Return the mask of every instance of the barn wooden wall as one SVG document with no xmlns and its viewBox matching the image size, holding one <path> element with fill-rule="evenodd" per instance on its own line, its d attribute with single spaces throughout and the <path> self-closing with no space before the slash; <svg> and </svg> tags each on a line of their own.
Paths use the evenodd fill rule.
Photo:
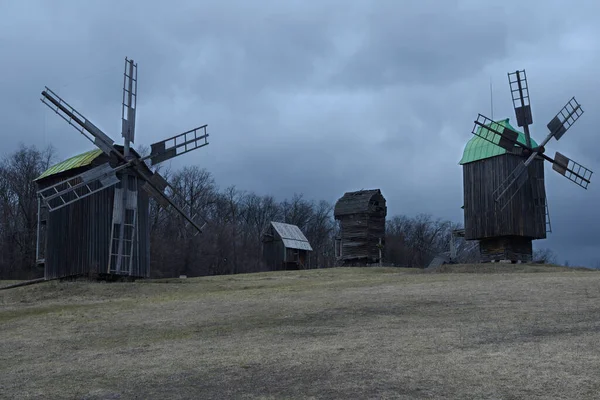
<svg viewBox="0 0 600 400">
<path fill-rule="evenodd" d="M 285 248 L 281 239 L 271 238 L 263 242 L 263 259 L 265 263 L 268 270 L 279 270 L 283 269 L 284 260 L 285 254 Z"/>
<path fill-rule="evenodd" d="M 546 238 L 545 212 L 544 207 L 537 207 L 533 200 L 536 196 L 534 192 L 535 185 L 539 185 L 540 201 L 545 201 L 544 178 L 544 165 L 543 160 L 534 160 L 529 167 L 529 181 L 520 189 L 507 207 L 501 212 L 496 213 L 495 202 L 492 193 L 509 174 L 522 162 L 524 158 L 511 154 L 506 154 L 470 163 L 463 165 L 465 238 L 469 240 L 512 235 L 521 236 L 537 239 Z"/>
</svg>

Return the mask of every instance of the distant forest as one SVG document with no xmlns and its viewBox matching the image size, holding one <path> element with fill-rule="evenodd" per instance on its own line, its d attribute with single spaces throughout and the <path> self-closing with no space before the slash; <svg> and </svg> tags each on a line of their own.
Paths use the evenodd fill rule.
<svg viewBox="0 0 600 400">
<path fill-rule="evenodd" d="M 279 201 L 270 195 L 238 190 L 235 186 L 220 189 L 209 171 L 194 166 L 176 170 L 160 170 L 161 174 L 205 217 L 207 224 L 202 234 L 193 236 L 186 231 L 182 220 L 151 202 L 150 212 L 151 230 L 151 277 L 198 276 L 255 272 L 268 270 L 262 261 L 262 234 L 272 220 L 296 225 L 305 233 L 314 250 L 310 255 L 310 268 L 326 268 L 335 266 L 334 241 L 338 228 L 333 216 L 333 204 L 323 200 L 317 201 L 307 199 L 301 194 L 294 194 L 291 198 Z M 54 148 L 39 149 L 22 145 L 19 149 L 0 160 L 0 279 L 29 279 L 43 276 L 43 270 L 35 265 L 36 248 L 37 204 L 35 178 L 57 161 Z M 461 225 L 429 215 L 422 214 L 411 217 L 402 215 L 388 216 L 384 252 L 384 265 L 423 268 L 438 254 L 449 250 L 451 232 Z M 468 262 L 476 260 L 478 249 L 470 243 L 457 241 L 459 261 Z M 534 261 L 556 263 L 556 256 L 550 249 L 535 251 Z"/>
</svg>

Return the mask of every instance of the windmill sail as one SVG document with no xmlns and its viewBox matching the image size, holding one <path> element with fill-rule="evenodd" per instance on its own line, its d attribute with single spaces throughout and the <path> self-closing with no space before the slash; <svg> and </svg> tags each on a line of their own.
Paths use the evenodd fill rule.
<svg viewBox="0 0 600 400">
<path fill-rule="evenodd" d="M 504 209 L 528 180 L 529 178 L 528 167 L 524 162 L 518 165 L 498 187 L 493 194 L 500 212 Z"/>
<path fill-rule="evenodd" d="M 553 163 L 553 168 L 554 170 L 579 186 L 586 189 L 590 182 L 592 171 L 572 160 L 557 151 Z"/>
<path fill-rule="evenodd" d="M 87 171 L 74 177 L 50 186 L 38 192 L 39 196 L 47 205 L 50 212 L 54 211 L 89 196 L 99 192 L 112 186 L 119 182 L 114 169 L 107 163 Z"/>
<path fill-rule="evenodd" d="M 528 87 L 525 70 L 517 71 L 508 74 L 509 83 L 511 92 L 512 99 L 518 126 L 523 127 L 533 124 Z"/>
<path fill-rule="evenodd" d="M 559 140 L 584 112 L 578 102 L 577 102 L 573 96 L 567 103 L 547 125 L 547 127 L 553 137 L 557 140 Z"/>
<path fill-rule="evenodd" d="M 201 126 L 183 133 L 155 143 L 151 145 L 151 153 L 150 157 L 152 166 L 167 160 L 208 145 L 207 137 L 209 136 L 206 132 L 207 125 Z"/>
<path fill-rule="evenodd" d="M 123 92 L 122 111 L 122 136 L 126 141 L 135 142 L 135 119 L 137 103 L 137 65 L 133 61 L 126 58 L 125 66 Z"/>
<path fill-rule="evenodd" d="M 171 185 L 156 171 L 153 176 L 141 187 L 164 208 L 168 210 L 174 210 L 179 212 L 184 218 L 184 224 L 185 228 L 192 227 L 196 229 L 196 234 L 201 233 L 207 221 L 201 215 L 185 198 L 185 197 Z M 168 187 L 172 198 L 170 199 L 165 192 L 165 191 Z M 175 204 L 178 204 L 181 208 L 180 210 Z"/>
<path fill-rule="evenodd" d="M 475 124 L 472 133 L 477 136 L 485 140 L 501 147 L 510 152 L 516 144 L 525 147 L 526 146 L 517 141 L 518 133 L 507 127 L 484 116 L 479 113 L 477 120 L 474 121 Z"/>
<path fill-rule="evenodd" d="M 46 105 L 88 139 L 107 154 L 110 155 L 114 148 L 114 141 L 86 118 L 72 107 L 47 87 L 42 93 L 42 102 Z"/>
<path fill-rule="evenodd" d="M 527 147 L 531 148 L 532 145 L 529 127 L 533 122 L 530 103 L 528 87 L 525 70 L 520 71 L 518 70 L 513 73 L 509 73 L 508 76 L 512 99 L 518 126 L 523 128 L 526 140 Z"/>
</svg>

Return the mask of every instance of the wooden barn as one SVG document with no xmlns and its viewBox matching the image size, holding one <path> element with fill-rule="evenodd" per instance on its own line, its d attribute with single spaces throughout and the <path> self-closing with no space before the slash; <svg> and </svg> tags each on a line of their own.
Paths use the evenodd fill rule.
<svg viewBox="0 0 600 400">
<path fill-rule="evenodd" d="M 346 192 L 337 202 L 334 209 L 334 216 L 340 225 L 340 235 L 336 240 L 336 258 L 341 265 L 364 265 L 370 263 L 376 263 L 380 261 L 380 246 L 385 245 L 385 224 L 387 212 L 386 201 L 379 189 Z"/>
<path fill-rule="evenodd" d="M 529 262 L 532 256 L 532 240 L 546 238 L 546 216 L 547 212 L 544 176 L 544 164 L 541 158 L 535 159 L 529 166 L 527 180 L 515 194 L 513 199 L 503 210 L 499 210 L 495 203 L 493 192 L 523 161 L 523 157 L 519 155 L 523 148 L 516 146 L 509 152 L 498 146 L 477 136 L 473 136 L 466 145 L 462 158 L 459 164 L 463 166 L 465 240 L 479 240 L 482 262 L 496 261 Z M 509 123 L 509 118 L 496 123 L 516 131 Z M 525 144 L 525 135 L 519 132 L 517 141 Z M 532 138 L 532 147 L 539 146 Z M 517 185 L 508 190 L 517 190 Z"/>
<path fill-rule="evenodd" d="M 293 270 L 304 269 L 310 267 L 308 253 L 313 250 L 310 244 L 305 236 L 297 226 L 279 222 L 271 222 L 268 229 L 263 236 L 263 258 L 269 270 Z"/>
<path fill-rule="evenodd" d="M 125 173 L 126 169 L 117 172 L 118 183 L 105 189 L 61 207 L 50 213 L 43 201 L 39 198 L 37 253 L 38 264 L 44 264 L 46 279 L 59 278 L 78 275 L 100 275 L 107 274 L 137 277 L 149 277 L 150 266 L 149 213 L 149 196 L 140 187 L 145 183 L 135 175 Z M 104 164 L 108 167 L 109 157 L 101 150 L 97 149 L 75 156 L 51 167 L 35 180 L 38 191 Z M 122 263 L 117 262 L 117 250 L 120 232 L 124 232 Z M 126 201 L 123 200 L 121 181 L 124 177 L 128 178 Z M 55 198 L 53 208 L 63 201 L 68 202 L 77 198 L 70 192 L 70 198 Z M 121 230 L 121 218 L 123 207 L 126 207 L 124 226 Z M 151 175 L 150 171 L 144 164 L 143 168 Z M 71 180 L 70 185 L 78 183 Z M 121 150 L 123 146 L 115 146 Z"/>
</svg>

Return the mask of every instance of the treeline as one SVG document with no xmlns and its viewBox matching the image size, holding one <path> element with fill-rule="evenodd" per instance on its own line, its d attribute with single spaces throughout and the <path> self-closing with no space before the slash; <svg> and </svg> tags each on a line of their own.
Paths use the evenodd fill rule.
<svg viewBox="0 0 600 400">
<path fill-rule="evenodd" d="M 185 221 L 153 203 L 151 210 L 151 234 L 152 270 L 154 276 L 170 276 L 181 274 L 192 276 L 267 271 L 270 266 L 264 264 L 262 254 L 262 235 L 272 220 L 297 225 L 307 237 L 313 249 L 306 264 L 313 268 L 326 268 L 336 266 L 334 244 L 339 228 L 333 216 L 333 204 L 325 200 L 315 201 L 306 199 L 300 194 L 295 194 L 289 199 L 278 201 L 271 195 L 260 195 L 230 187 L 220 191 L 209 171 L 195 167 L 187 167 L 171 173 L 162 172 L 171 185 L 204 217 L 206 224 L 202 235 L 194 236 L 190 235 L 193 230 L 182 230 Z M 449 250 L 451 233 L 459 225 L 426 215 L 419 215 L 413 218 L 397 215 L 387 222 L 386 245 L 384 249 L 384 264 L 411 267 L 426 267 L 435 255 Z M 461 260 L 468 261 L 474 256 L 474 248 L 463 241 L 457 240 L 458 254 Z"/>
<path fill-rule="evenodd" d="M 39 150 L 34 147 L 21 146 L 18 150 L 0 160 L 0 279 L 29 279 L 43 276 L 43 271 L 35 267 L 36 255 L 37 200 L 35 183 L 32 181 L 52 164 L 55 158 L 54 150 L 50 147 L 44 150 Z"/>
<path fill-rule="evenodd" d="M 334 241 L 339 229 L 333 217 L 333 204 L 325 200 L 315 201 L 304 198 L 300 193 L 280 202 L 272 196 L 239 190 L 233 186 L 220 189 L 208 170 L 195 167 L 188 167 L 175 171 L 160 171 L 168 181 L 202 215 L 203 234 L 195 235 L 193 229 L 186 229 L 183 219 L 151 202 L 150 210 L 151 272 L 152 277 L 194 276 L 243 273 L 269 270 L 262 260 L 262 234 L 272 220 L 296 225 L 305 233 L 313 248 L 308 265 L 312 268 L 326 268 L 335 266 Z M 37 201 L 34 179 L 57 160 L 52 148 L 41 150 L 31 147 L 22 146 L 15 152 L 5 157 L 0 163 L 0 279 L 27 279 L 43 276 L 43 271 L 35 266 L 36 249 Z M 452 230 L 459 228 L 458 224 L 424 215 L 414 217 L 394 216 L 389 218 L 386 225 L 386 244 L 384 248 L 384 264 L 406 267 L 425 267 L 438 254 L 449 251 Z M 477 248 L 463 240 L 456 240 L 458 261 L 471 262 L 476 260 Z"/>
</svg>

